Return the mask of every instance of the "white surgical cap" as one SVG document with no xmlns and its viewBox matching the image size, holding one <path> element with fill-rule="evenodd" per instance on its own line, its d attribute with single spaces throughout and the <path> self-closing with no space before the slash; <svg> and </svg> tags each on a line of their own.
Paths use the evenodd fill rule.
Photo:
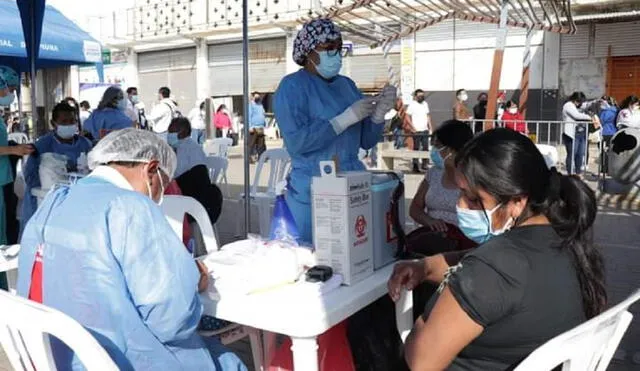
<svg viewBox="0 0 640 371">
<path fill-rule="evenodd" d="M 111 132 L 99 142 L 88 155 L 88 164 L 90 169 L 94 169 L 99 166 L 108 164 L 112 162 L 133 162 L 146 163 L 153 160 L 158 160 L 160 169 L 169 177 L 173 177 L 176 167 L 176 156 L 173 150 L 167 143 L 154 133 L 148 131 L 131 128 L 128 128 Z"/>
</svg>

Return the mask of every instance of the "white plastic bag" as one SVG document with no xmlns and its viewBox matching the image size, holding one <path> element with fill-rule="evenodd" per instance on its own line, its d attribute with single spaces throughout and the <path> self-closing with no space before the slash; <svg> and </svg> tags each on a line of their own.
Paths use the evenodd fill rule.
<svg viewBox="0 0 640 371">
<path fill-rule="evenodd" d="M 40 161 L 39 174 L 41 186 L 42 189 L 50 189 L 57 184 L 67 182 L 67 158 L 65 155 L 54 153 L 45 153 L 40 156 Z"/>
</svg>

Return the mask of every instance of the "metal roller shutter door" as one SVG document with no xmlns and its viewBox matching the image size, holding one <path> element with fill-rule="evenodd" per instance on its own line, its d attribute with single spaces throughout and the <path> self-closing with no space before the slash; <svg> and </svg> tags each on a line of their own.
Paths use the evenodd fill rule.
<svg viewBox="0 0 640 371">
<path fill-rule="evenodd" d="M 195 104 L 196 98 L 196 72 L 195 68 L 196 60 L 196 48 L 182 48 L 180 49 L 156 51 L 140 53 L 138 57 L 139 83 L 139 92 L 144 103 L 148 111 L 156 103 L 158 89 L 163 86 L 167 86 L 172 90 L 172 94 L 177 101 L 183 111 L 190 109 Z"/>
<path fill-rule="evenodd" d="M 351 77 L 360 90 L 378 90 L 384 87 L 385 84 L 389 82 L 389 78 L 385 58 L 381 55 L 363 55 L 351 56 L 351 62 Z M 389 57 L 396 73 L 399 73 L 401 63 L 400 58 L 400 54 L 390 54 Z"/>
</svg>

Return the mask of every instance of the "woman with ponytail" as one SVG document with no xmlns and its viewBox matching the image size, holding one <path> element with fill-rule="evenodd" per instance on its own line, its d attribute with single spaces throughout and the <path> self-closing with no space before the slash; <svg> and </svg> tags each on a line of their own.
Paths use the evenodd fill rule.
<svg viewBox="0 0 640 371">
<path fill-rule="evenodd" d="M 561 175 L 555 168 L 549 169 L 535 145 L 526 137 L 508 129 L 496 129 L 480 134 L 456 155 L 456 181 L 462 192 L 457 207 L 459 226 L 468 237 L 483 243 L 457 261 L 453 256 L 436 255 L 425 259 L 398 264 L 389 282 L 389 293 L 397 301 L 402 289 L 412 289 L 423 281 L 440 283 L 439 293 L 427 305 L 405 344 L 405 357 L 412 370 L 506 370 L 514 367 L 540 345 L 603 311 L 606 304 L 603 258 L 592 242 L 592 228 L 597 210 L 594 192 L 584 183 L 575 177 Z"/>
</svg>

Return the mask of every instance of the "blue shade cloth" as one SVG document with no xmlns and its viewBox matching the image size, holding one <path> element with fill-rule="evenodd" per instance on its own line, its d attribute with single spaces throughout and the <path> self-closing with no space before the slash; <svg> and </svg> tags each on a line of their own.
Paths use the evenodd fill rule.
<svg viewBox="0 0 640 371">
<path fill-rule="evenodd" d="M 311 202 L 310 188 L 312 176 L 320 176 L 319 162 L 338 158 L 340 171 L 365 170 L 364 164 L 358 159 L 359 148 L 370 149 L 382 138 L 383 125 L 375 124 L 368 118 L 359 123 L 352 125 L 338 136 L 329 121 L 363 97 L 352 80 L 343 76 L 339 76 L 329 82 L 302 69 L 297 72 L 287 76 L 283 79 L 275 95 L 274 111 L 286 148 L 292 159 L 292 168 L 288 181 L 286 200 L 294 218 L 303 242 L 311 243 Z"/>
<path fill-rule="evenodd" d="M 82 324 L 104 348 L 121 370 L 220 370 L 247 371 L 242 362 L 213 339 L 203 339 L 196 332 L 202 313 L 202 305 L 196 289 L 200 275 L 193 260 L 169 225 L 161 209 L 148 197 L 136 192 L 122 188 L 99 176 L 88 176 L 72 186 L 63 186 L 50 193 L 28 223 L 20 243 L 18 295 L 27 296 L 31 283 L 31 273 L 38 247 L 42 246 L 43 288 L 43 304 L 61 311 Z M 52 350 L 58 370 L 83 370 L 80 362 L 70 349 L 56 339 L 51 339 Z M 128 182 L 121 176 L 121 182 Z"/>
<path fill-rule="evenodd" d="M 3 26 L 3 31 L 0 37 L 0 64 L 7 65 L 21 72 L 30 71 L 28 56 L 30 48 L 30 24 L 31 18 L 28 5 L 34 4 L 36 13 L 36 39 L 41 33 L 41 39 L 38 43 L 40 48 L 32 48 L 36 53 L 36 68 L 48 68 L 74 64 L 96 63 L 101 62 L 101 45 L 88 34 L 50 5 L 45 7 L 43 0 L 18 0 L 18 2 L 7 0 L 2 0 L 0 4 L 0 22 Z M 23 27 L 27 31 L 23 33 Z"/>
<path fill-rule="evenodd" d="M 77 160 L 81 153 L 89 153 L 92 147 L 91 142 L 87 139 L 78 135 L 72 143 L 64 143 L 57 139 L 52 131 L 37 140 L 35 144 L 37 156 L 33 155 L 29 156 L 23 168 L 23 172 L 26 185 L 22 206 L 21 223 L 21 231 L 37 209 L 37 198 L 31 194 L 32 189 L 41 186 L 39 174 L 40 156 L 46 153 L 58 153 L 66 156 L 68 161 L 67 166 L 71 168 L 75 168 L 77 164 Z"/>
</svg>

